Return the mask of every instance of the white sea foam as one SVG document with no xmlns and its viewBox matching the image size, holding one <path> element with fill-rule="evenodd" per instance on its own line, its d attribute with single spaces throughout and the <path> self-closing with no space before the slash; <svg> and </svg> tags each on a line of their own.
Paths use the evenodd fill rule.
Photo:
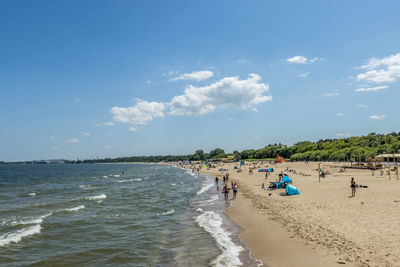
<svg viewBox="0 0 400 267">
<path fill-rule="evenodd" d="M 22 238 L 37 234 L 41 232 L 41 228 L 40 224 L 38 224 L 33 226 L 21 229 L 14 232 L 3 234 L 5 235 L 0 236 L 0 247 L 4 246 L 11 243 L 16 243 L 21 242 Z"/>
<path fill-rule="evenodd" d="M 199 212 L 203 212 L 203 209 L 201 208 L 197 208 L 196 211 Z"/>
<path fill-rule="evenodd" d="M 244 248 L 235 244 L 230 237 L 230 234 L 222 228 L 222 218 L 218 214 L 211 211 L 207 211 L 196 217 L 196 222 L 216 240 L 218 246 L 223 252 L 213 261 L 213 265 L 218 266 L 241 266 L 242 264 L 239 257 L 240 253 Z"/>
<path fill-rule="evenodd" d="M 175 213 L 175 210 L 173 209 L 170 210 L 161 214 L 162 215 L 164 216 L 169 215 Z"/>
<path fill-rule="evenodd" d="M 108 178 L 108 176 L 101 176 L 104 178 Z"/>
<path fill-rule="evenodd" d="M 121 176 L 119 175 L 113 175 L 113 177 L 117 177 L 117 178 Z"/>
<path fill-rule="evenodd" d="M 36 196 L 36 193 L 32 192 L 32 193 L 27 194 L 30 196 Z"/>
<path fill-rule="evenodd" d="M 98 195 L 90 197 L 86 197 L 87 200 L 98 200 L 107 198 L 107 195 L 105 194 L 101 194 L 99 195 Z"/>
<path fill-rule="evenodd" d="M 176 184 L 175 183 L 171 183 L 172 186 L 176 186 Z"/>
<path fill-rule="evenodd" d="M 52 212 L 49 213 L 44 215 L 43 215 L 39 217 L 27 220 L 15 221 L 13 221 L 9 224 L 13 226 L 18 225 L 36 224 L 38 224 L 42 223 L 45 218 L 50 216 L 54 213 Z"/>
<path fill-rule="evenodd" d="M 85 208 L 85 207 L 84 205 L 80 205 L 78 206 L 73 208 L 69 208 L 60 210 L 58 210 L 62 212 L 63 211 L 69 211 L 67 212 L 77 211 Z"/>
<path fill-rule="evenodd" d="M 122 183 L 131 182 L 138 181 L 142 181 L 142 179 L 140 178 L 136 178 L 132 179 L 120 180 L 114 180 L 114 182 Z"/>
<path fill-rule="evenodd" d="M 213 182 L 209 180 L 206 180 L 203 184 L 202 188 L 195 194 L 199 195 L 205 192 L 213 186 Z"/>
<path fill-rule="evenodd" d="M 193 171 L 189 170 L 190 171 L 186 171 L 185 173 L 191 175 L 192 176 L 196 176 L 196 175 Z"/>
<path fill-rule="evenodd" d="M 90 185 L 80 185 L 79 188 L 87 190 L 94 189 L 95 189 L 97 188 Z"/>
<path fill-rule="evenodd" d="M 211 198 L 206 201 L 209 203 L 210 203 L 215 201 L 219 199 L 218 196 L 219 195 L 214 195 L 210 197 Z"/>
</svg>

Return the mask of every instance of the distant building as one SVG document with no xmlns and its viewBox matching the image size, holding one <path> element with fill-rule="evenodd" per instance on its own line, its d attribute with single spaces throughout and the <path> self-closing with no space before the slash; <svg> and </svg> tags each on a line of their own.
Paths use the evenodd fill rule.
<svg viewBox="0 0 400 267">
<path fill-rule="evenodd" d="M 375 157 L 375 161 L 380 162 L 400 162 L 400 153 L 394 153 L 390 154 L 380 154 L 376 156 Z"/>
</svg>

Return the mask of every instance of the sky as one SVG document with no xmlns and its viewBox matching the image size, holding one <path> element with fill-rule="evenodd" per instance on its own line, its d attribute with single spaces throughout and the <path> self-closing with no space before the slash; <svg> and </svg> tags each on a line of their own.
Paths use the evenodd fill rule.
<svg viewBox="0 0 400 267">
<path fill-rule="evenodd" d="M 51 159 L 78 159 L 144 155 L 169 155 L 191 154 L 198 149 L 209 150 L 219 147 L 227 152 L 252 148 L 260 148 L 273 143 L 293 144 L 300 141 L 364 135 L 372 132 L 387 133 L 400 131 L 400 36 L 399 1 L 166 1 L 23 1 L 1 0 L 0 8 L 0 161 L 13 161 Z"/>
</svg>

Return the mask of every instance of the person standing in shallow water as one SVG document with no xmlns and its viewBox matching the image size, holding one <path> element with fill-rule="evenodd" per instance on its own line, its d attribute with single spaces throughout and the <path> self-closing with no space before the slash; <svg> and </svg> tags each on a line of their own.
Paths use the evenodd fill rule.
<svg viewBox="0 0 400 267">
<path fill-rule="evenodd" d="M 355 197 L 356 189 L 356 184 L 353 176 L 351 179 L 351 185 L 352 193 L 352 197 Z"/>
<path fill-rule="evenodd" d="M 216 175 L 215 180 L 215 182 L 217 190 L 219 190 L 219 179 Z"/>
</svg>

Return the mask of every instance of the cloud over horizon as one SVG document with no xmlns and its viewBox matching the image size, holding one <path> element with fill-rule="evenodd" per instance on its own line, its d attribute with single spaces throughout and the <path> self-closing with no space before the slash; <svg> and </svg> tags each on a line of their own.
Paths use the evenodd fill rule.
<svg viewBox="0 0 400 267">
<path fill-rule="evenodd" d="M 115 106 L 110 109 L 110 113 L 113 114 L 113 118 L 116 122 L 127 123 L 135 125 L 139 125 L 146 124 L 155 118 L 160 117 L 164 117 L 164 110 L 165 104 L 161 102 L 148 102 L 140 99 L 136 99 L 135 105 L 128 108 Z"/>
<path fill-rule="evenodd" d="M 373 115 L 368 118 L 376 120 L 381 120 L 387 117 L 384 115 Z"/>
<path fill-rule="evenodd" d="M 261 82 L 261 77 L 257 74 L 250 74 L 247 80 L 240 80 L 238 76 L 232 77 L 226 77 L 216 82 L 206 86 L 201 87 L 197 87 L 190 85 L 185 89 L 185 94 L 173 97 L 171 102 L 168 105 L 170 110 L 169 114 L 174 115 L 201 115 L 209 113 L 218 108 L 233 107 L 238 107 L 241 109 L 248 109 L 254 105 L 268 101 L 273 97 L 262 95 L 269 90 L 269 85 Z"/>
<path fill-rule="evenodd" d="M 134 125 L 146 124 L 156 118 L 163 118 L 166 111 L 168 115 L 202 115 L 210 113 L 219 108 L 237 107 L 246 110 L 252 110 L 256 111 L 255 105 L 272 100 L 272 96 L 263 94 L 269 90 L 269 85 L 265 83 L 261 82 L 261 76 L 251 73 L 247 79 L 241 80 L 238 76 L 230 77 L 225 77 L 218 81 L 205 86 L 197 87 L 189 84 L 184 91 L 184 94 L 172 97 L 171 102 L 148 102 L 137 98 L 135 105 L 128 107 L 123 107 L 115 106 L 110 109 L 110 112 L 113 116 L 114 121 Z M 129 131 L 136 131 L 136 127 L 130 127 Z"/>
</svg>

